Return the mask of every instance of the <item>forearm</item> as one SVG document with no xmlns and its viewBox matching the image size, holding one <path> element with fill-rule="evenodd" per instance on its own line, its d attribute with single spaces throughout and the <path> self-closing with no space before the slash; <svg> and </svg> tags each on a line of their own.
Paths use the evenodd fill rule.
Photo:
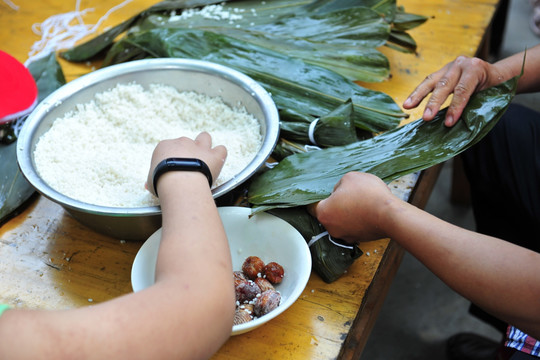
<svg viewBox="0 0 540 360">
<path fill-rule="evenodd" d="M 212 348 L 212 344 L 220 344 L 230 335 L 235 304 L 235 300 L 230 253 L 224 229 L 207 181 L 202 174 L 194 172 L 170 172 L 160 178 L 159 187 L 163 217 L 162 239 L 156 269 L 156 283 L 168 284 L 171 295 L 179 300 L 176 306 L 184 309 L 182 322 L 177 322 L 179 332 L 184 332 L 183 342 L 187 344 L 201 343 L 199 348 L 204 349 Z M 186 324 L 190 324 L 189 330 L 184 329 Z M 178 214 L 189 214 L 189 216 L 178 216 Z"/>
<path fill-rule="evenodd" d="M 525 56 L 525 61 L 524 72 L 518 83 L 517 93 L 527 93 L 540 91 L 540 45 L 539 45 L 503 59 L 493 64 L 497 74 L 491 81 L 490 85 L 496 85 L 521 74 L 524 58 Z"/>
<path fill-rule="evenodd" d="M 120 359 L 145 358 L 174 359 L 204 359 L 210 357 L 230 336 L 234 311 L 234 294 L 230 254 L 225 234 L 205 177 L 198 179 L 175 182 L 175 175 L 171 173 L 161 178 L 160 192 L 164 197 L 164 228 L 156 272 L 156 284 L 147 289 L 92 306 L 63 311 L 30 311 L 10 310 L 3 314 L 0 320 L 0 358 L 41 358 L 70 359 L 74 358 L 99 359 L 109 358 Z"/>
<path fill-rule="evenodd" d="M 518 327 L 536 337 L 540 337 L 540 284 L 537 277 L 540 272 L 540 254 L 516 246 L 510 243 L 463 229 L 443 221 L 411 205 L 397 200 L 388 203 L 382 226 L 390 237 L 416 257 L 447 284 L 462 295 L 500 318 Z"/>
</svg>

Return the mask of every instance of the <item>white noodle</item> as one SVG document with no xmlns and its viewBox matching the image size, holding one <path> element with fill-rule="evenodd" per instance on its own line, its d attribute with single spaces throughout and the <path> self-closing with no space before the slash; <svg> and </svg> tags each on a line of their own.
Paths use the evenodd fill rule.
<svg viewBox="0 0 540 360">
<path fill-rule="evenodd" d="M 80 10 L 80 0 L 76 0 L 76 11 L 54 15 L 48 18 L 41 23 L 33 24 L 32 29 L 35 34 L 42 38 L 33 44 L 29 53 L 29 57 L 25 64 L 27 67 L 30 62 L 50 54 L 50 52 L 64 49 L 68 49 L 76 45 L 76 43 L 87 36 L 96 32 L 104 21 L 108 18 L 110 14 L 131 2 L 133 0 L 126 0 L 110 9 L 107 13 L 100 18 L 96 24 L 92 25 L 84 23 L 83 16 L 87 13 L 95 10 L 91 8 Z"/>
</svg>

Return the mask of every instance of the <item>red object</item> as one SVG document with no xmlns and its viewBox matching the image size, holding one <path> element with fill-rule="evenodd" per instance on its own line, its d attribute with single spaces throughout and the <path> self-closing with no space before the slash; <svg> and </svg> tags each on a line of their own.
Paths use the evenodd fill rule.
<svg viewBox="0 0 540 360">
<path fill-rule="evenodd" d="M 34 79 L 26 67 L 12 56 L 4 52 L 0 51 L 0 124 L 6 123 L 15 119 L 31 111 L 36 106 L 38 92 L 36 84 Z"/>
</svg>

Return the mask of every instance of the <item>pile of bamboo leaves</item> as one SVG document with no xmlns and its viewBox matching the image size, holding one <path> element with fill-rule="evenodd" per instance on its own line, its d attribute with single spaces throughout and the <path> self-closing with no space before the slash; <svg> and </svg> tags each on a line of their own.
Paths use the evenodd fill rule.
<svg viewBox="0 0 540 360">
<path fill-rule="evenodd" d="M 395 0 L 364 0 L 288 1 L 278 0 L 262 2 L 249 0 L 224 3 L 215 1 L 164 1 L 123 22 L 97 37 L 61 54 L 66 59 L 72 61 L 86 61 L 104 55 L 104 66 L 145 58 L 160 57 L 176 57 L 200 59 L 222 64 L 241 71 L 258 81 L 272 96 L 285 121 L 290 112 L 306 118 L 326 116 L 350 100 L 354 109 L 350 115 L 361 139 L 373 134 L 395 128 L 406 115 L 388 95 L 360 87 L 354 81 L 382 81 L 389 76 L 389 60 L 376 48 L 387 45 L 405 52 L 414 52 L 417 46 L 406 31 L 423 23 L 427 18 L 407 13 L 397 7 Z M 223 7 L 221 12 L 232 14 L 227 20 L 198 10 L 189 12 L 190 16 L 182 16 L 194 7 L 217 4 Z"/>
</svg>

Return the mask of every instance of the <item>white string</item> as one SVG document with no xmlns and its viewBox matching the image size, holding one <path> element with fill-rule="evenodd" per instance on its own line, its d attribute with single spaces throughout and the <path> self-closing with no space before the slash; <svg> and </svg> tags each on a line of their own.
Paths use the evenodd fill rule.
<svg viewBox="0 0 540 360">
<path fill-rule="evenodd" d="M 334 241 L 328 231 L 326 231 L 322 233 L 312 237 L 310 241 L 308 243 L 308 247 L 310 247 L 314 244 L 319 240 L 324 237 L 328 235 L 328 238 L 331 243 L 337 246 L 348 249 L 355 249 L 353 248 L 355 247 L 351 246 L 340 244 Z"/>
<path fill-rule="evenodd" d="M 312 237 L 310 241 L 308 243 L 308 247 L 310 247 L 320 239 L 327 235 L 329 235 L 328 231 L 327 231 Z"/>
<path fill-rule="evenodd" d="M 276 162 L 265 162 L 265 166 L 269 168 L 270 169 L 271 169 L 278 165 L 280 163 Z"/>
<path fill-rule="evenodd" d="M 318 145 L 315 140 L 314 135 L 315 127 L 317 123 L 319 120 L 319 118 L 316 119 L 310 123 L 308 134 L 310 142 L 315 145 Z"/>
<path fill-rule="evenodd" d="M 5 3 L 14 10 L 17 11 L 18 11 L 20 7 L 11 1 L 9 0 L 4 0 L 4 4 Z"/>
<path fill-rule="evenodd" d="M 331 235 L 328 235 L 329 241 L 333 243 L 335 245 L 343 248 L 350 249 L 355 249 L 353 248 L 355 247 L 351 246 L 340 244 L 336 242 L 332 239 Z"/>
<path fill-rule="evenodd" d="M 41 23 L 37 23 L 32 25 L 33 32 L 42 38 L 33 44 L 29 53 L 29 58 L 25 63 L 26 67 L 30 62 L 47 55 L 54 51 L 71 48 L 81 39 L 96 32 L 101 25 L 109 16 L 113 12 L 131 2 L 133 0 L 126 0 L 110 9 L 107 13 L 100 18 L 97 23 L 93 25 L 85 24 L 83 18 L 87 13 L 95 10 L 91 8 L 80 10 L 80 0 L 76 0 L 76 11 L 54 15 L 48 18 Z"/>
<path fill-rule="evenodd" d="M 306 152 L 317 150 L 323 150 L 320 147 L 312 145 L 307 144 L 303 146 L 305 147 L 303 148 L 307 151 Z"/>
</svg>

